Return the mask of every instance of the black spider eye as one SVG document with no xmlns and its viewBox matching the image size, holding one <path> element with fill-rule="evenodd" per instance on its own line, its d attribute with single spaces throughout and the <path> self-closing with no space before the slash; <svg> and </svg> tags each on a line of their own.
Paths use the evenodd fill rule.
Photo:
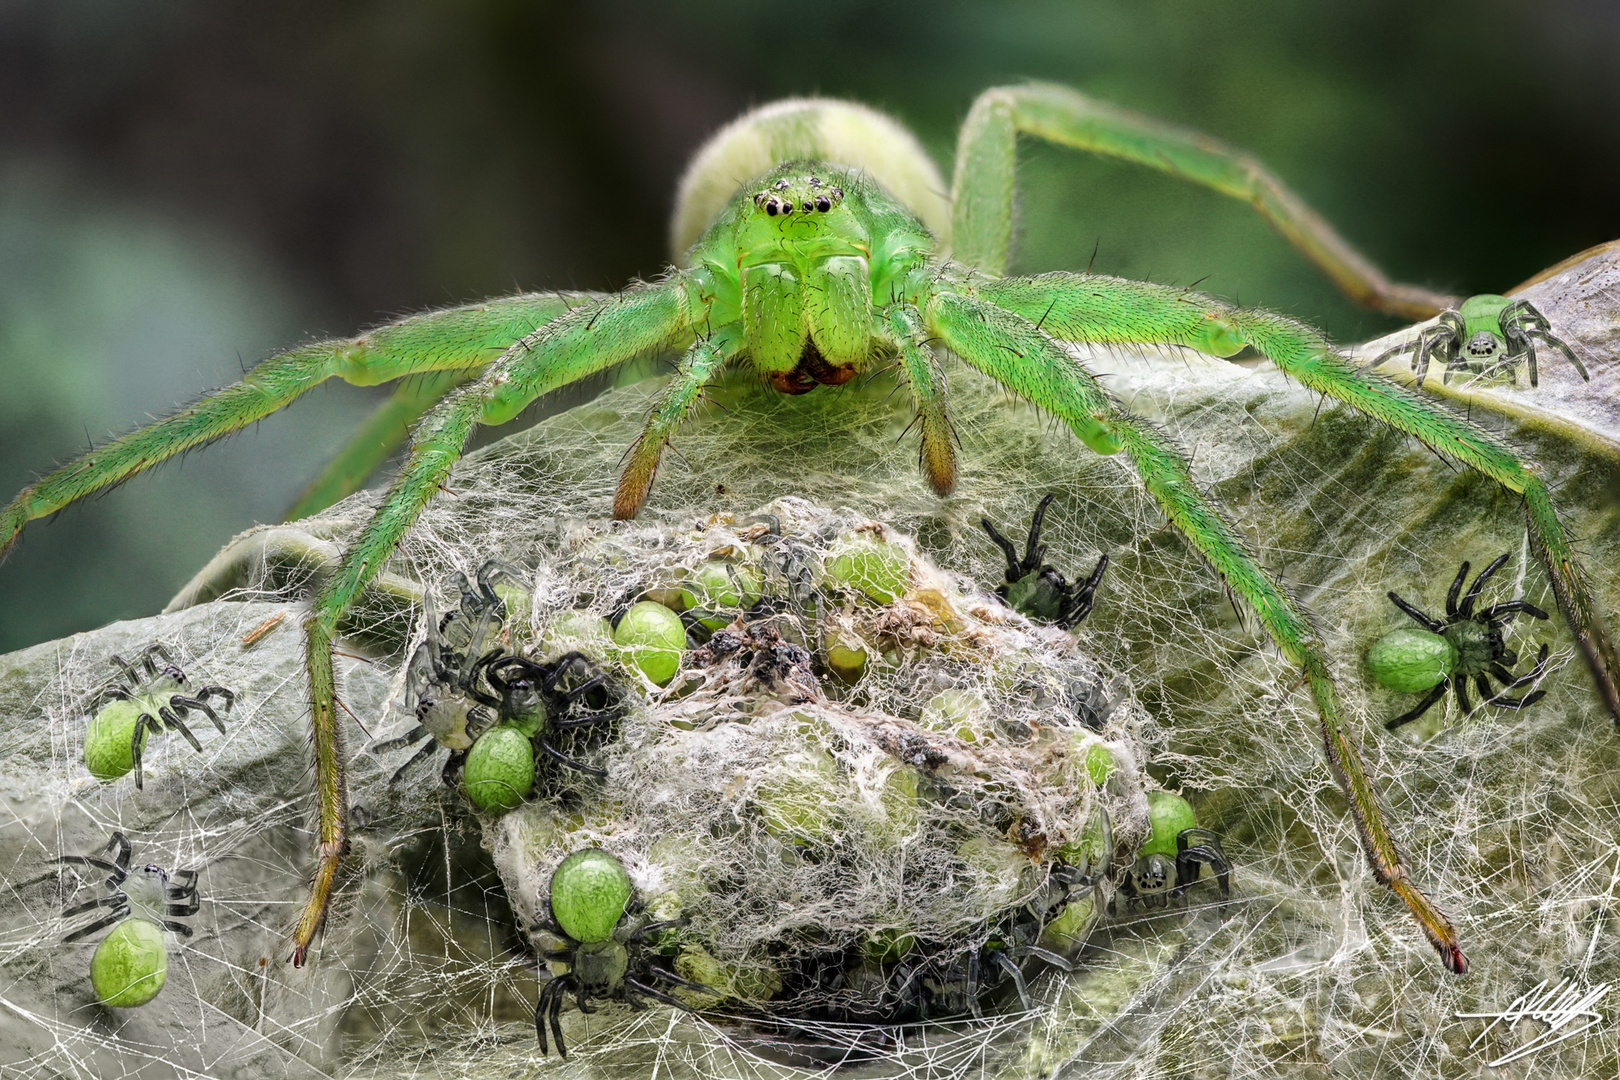
<svg viewBox="0 0 1620 1080">
<path fill-rule="evenodd" d="M 770 216 L 776 216 L 779 212 L 777 200 L 773 198 L 765 204 L 766 213 Z"/>
<path fill-rule="evenodd" d="M 808 185 L 813 188 L 821 185 L 822 181 L 818 178 L 814 176 L 808 177 Z"/>
<path fill-rule="evenodd" d="M 756 206 L 762 205 L 767 196 L 765 192 L 761 191 L 754 195 L 753 200 Z"/>
<path fill-rule="evenodd" d="M 809 212 L 812 210 L 813 206 L 812 202 L 808 200 L 805 200 L 802 205 L 802 210 L 805 212 Z"/>
<path fill-rule="evenodd" d="M 842 188 L 838 187 L 835 187 L 830 190 L 833 200 L 842 200 L 845 194 Z"/>
<path fill-rule="evenodd" d="M 824 196 L 819 196 L 815 202 L 815 207 L 818 211 L 825 212 L 829 211 L 832 205 L 830 200 Z"/>
<path fill-rule="evenodd" d="M 773 186 L 775 190 L 780 191 L 785 190 L 790 186 L 788 181 L 785 179 L 781 179 Z"/>
</svg>

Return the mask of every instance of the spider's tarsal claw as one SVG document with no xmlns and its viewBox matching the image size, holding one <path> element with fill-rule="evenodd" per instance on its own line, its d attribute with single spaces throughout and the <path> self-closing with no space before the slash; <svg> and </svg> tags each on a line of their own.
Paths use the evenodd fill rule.
<svg viewBox="0 0 1620 1080">
<path fill-rule="evenodd" d="M 1425 935 L 1438 952 L 1443 966 L 1454 974 L 1460 975 L 1468 973 L 1469 964 L 1460 948 L 1454 927 L 1449 919 L 1422 890 L 1418 889 L 1406 875 L 1403 867 L 1397 867 L 1397 873 L 1388 880 L 1387 884 L 1405 903 L 1418 922 Z"/>
</svg>

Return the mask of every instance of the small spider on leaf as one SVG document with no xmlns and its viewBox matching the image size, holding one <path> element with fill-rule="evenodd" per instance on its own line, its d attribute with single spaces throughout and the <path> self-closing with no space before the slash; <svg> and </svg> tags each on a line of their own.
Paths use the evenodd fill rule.
<svg viewBox="0 0 1620 1080">
<path fill-rule="evenodd" d="M 409 733 L 374 747 L 378 752 L 416 743 L 431 735 L 434 741 L 423 747 L 395 773 L 395 778 L 442 745 L 452 751 L 451 768 L 483 732 L 496 724 L 500 700 L 481 686 L 483 669 L 508 653 L 501 638 L 508 607 L 496 587 L 501 581 L 522 582 L 522 571 L 493 559 L 479 566 L 473 583 L 458 571 L 452 580 L 461 593 L 459 603 L 434 624 L 431 606 L 428 613 L 429 632 L 406 666 L 405 702 L 419 722 Z"/>
<path fill-rule="evenodd" d="M 1411 367 L 1421 388 L 1432 356 L 1446 366 L 1443 382 L 1448 383 L 1459 369 L 1479 376 L 1512 371 L 1521 360 L 1527 363 L 1530 386 L 1538 386 L 1536 341 L 1561 353 L 1588 383 L 1590 375 L 1572 347 L 1552 333 L 1550 323 L 1529 301 L 1484 293 L 1464 300 L 1458 307 L 1441 312 L 1436 323 L 1420 331 L 1414 340 L 1404 342 L 1378 355 L 1364 369 L 1375 368 L 1397 354 L 1412 352 Z"/>
<path fill-rule="evenodd" d="M 143 755 L 149 734 L 161 734 L 165 729 L 178 731 L 198 753 L 202 745 L 183 720 L 192 711 L 202 712 L 223 735 L 227 731 L 219 715 L 209 703 L 211 699 L 222 699 L 221 711 L 229 711 L 235 700 L 235 693 L 215 684 L 199 688 L 193 695 L 184 693 L 186 676 L 164 646 L 155 642 L 137 655 L 134 664 L 115 654 L 108 659 L 121 675 L 95 694 L 89 706 L 94 711 L 86 732 L 85 762 L 92 775 L 103 782 L 117 779 L 133 769 L 137 789 L 143 788 Z"/>
<path fill-rule="evenodd" d="M 606 777 L 606 771 L 562 752 L 553 742 L 564 732 L 607 725 L 621 716 L 620 692 L 587 655 L 573 650 L 546 664 L 515 655 L 504 656 L 483 667 L 486 680 L 499 697 L 499 724 L 480 735 L 466 756 L 462 779 L 470 800 L 482 811 L 501 813 L 513 808 L 530 794 L 536 773 L 536 750 L 569 769 L 600 779 Z"/>
<path fill-rule="evenodd" d="M 1429 692 L 1417 706 L 1386 723 L 1390 731 L 1418 718 L 1443 697 L 1448 687 L 1454 688 L 1463 715 L 1473 712 L 1466 688 L 1469 678 L 1473 678 L 1483 704 L 1521 710 L 1541 699 L 1546 691 L 1537 689 L 1516 699 L 1503 692 L 1493 693 L 1487 676 L 1495 678 L 1507 691 L 1531 685 L 1545 673 L 1550 649 L 1543 642 L 1532 670 L 1517 676 L 1511 670 L 1518 662 L 1518 654 L 1503 641 L 1502 629 L 1518 612 L 1545 621 L 1548 613 L 1520 598 L 1475 610 L 1474 606 L 1486 582 L 1508 561 L 1511 553 L 1505 553 L 1480 572 L 1459 603 L 1458 599 L 1471 565 L 1464 560 L 1446 595 L 1446 620 L 1435 619 L 1390 590 L 1389 599 L 1423 628 L 1400 627 L 1376 641 L 1366 654 L 1370 672 L 1381 685 L 1407 693 Z"/>
<path fill-rule="evenodd" d="M 153 863 L 131 871 L 132 844 L 123 833 L 115 830 L 101 854 L 118 851 L 112 862 L 99 855 L 62 855 L 51 861 L 78 865 L 107 872 L 108 894 L 62 911 L 63 920 L 107 908 L 107 914 L 62 938 L 64 943 L 78 942 L 112 925 L 114 929 L 99 944 L 91 960 L 92 987 L 103 1004 L 120 1008 L 141 1006 L 154 999 L 166 981 L 167 951 L 162 933 L 164 929 L 190 938 L 193 929 L 178 919 L 198 913 L 197 870 L 169 871 Z"/>
</svg>

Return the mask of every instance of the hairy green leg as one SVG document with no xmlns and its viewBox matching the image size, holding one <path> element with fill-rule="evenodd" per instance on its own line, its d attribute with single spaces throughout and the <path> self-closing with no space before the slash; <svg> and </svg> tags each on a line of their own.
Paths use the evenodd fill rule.
<svg viewBox="0 0 1620 1080">
<path fill-rule="evenodd" d="M 1282 235 L 1322 269 L 1349 296 L 1368 307 L 1413 319 L 1428 318 L 1462 299 L 1391 280 L 1334 231 L 1332 227 L 1253 157 L 1209 137 L 1094 100 L 1072 89 L 1047 83 L 991 89 L 976 99 L 960 132 L 953 182 L 952 256 L 958 261 L 998 275 L 1006 271 L 1010 248 L 1016 167 L 1016 136 L 1021 132 L 1059 144 L 1152 167 L 1250 203 Z"/>
<path fill-rule="evenodd" d="M 1121 409 L 1087 370 L 1031 320 L 944 283 L 924 301 L 928 323 L 946 347 L 1014 392 L 1064 419 L 1089 446 L 1097 444 L 1099 428 L 1131 458 L 1145 486 L 1178 530 L 1200 551 L 1232 591 L 1251 608 L 1288 661 L 1302 670 L 1318 711 L 1325 753 L 1336 779 L 1348 796 L 1374 874 L 1407 904 L 1447 968 L 1460 974 L 1468 968 L 1449 918 L 1411 881 L 1386 816 L 1369 779 L 1334 686 L 1327 654 L 1303 607 L 1261 568 L 1255 556 L 1193 478 L 1186 459 L 1165 435 L 1148 422 Z M 1202 318 L 1187 319 L 1188 294 L 1163 289 L 1175 305 L 1160 322 L 1160 335 L 1147 340 L 1177 341 L 1204 331 Z M 1291 328 L 1298 340 L 1328 348 L 1316 332 L 1273 316 L 1264 316 Z M 1105 295 L 1114 280 L 1067 275 L 1095 294 Z M 1138 325 L 1146 326 L 1152 314 L 1145 314 Z"/>
<path fill-rule="evenodd" d="M 514 340 L 554 317 L 559 310 L 589 294 L 528 294 L 415 316 L 371 331 L 353 339 L 311 344 L 268 359 L 251 369 L 241 381 L 212 392 L 174 414 L 95 449 L 23 489 L 0 513 L 0 555 L 7 551 L 27 522 L 54 512 L 83 497 L 119 483 L 174 456 L 205 445 L 266 417 L 333 376 L 357 385 L 376 385 L 409 375 L 440 371 L 480 369 Z"/>
<path fill-rule="evenodd" d="M 292 521 L 315 514 L 360 489 L 368 478 L 400 447 L 416 422 L 449 391 L 466 380 L 470 372 L 463 370 L 447 370 L 403 379 L 396 390 L 373 413 L 282 516 L 284 521 Z"/>
<path fill-rule="evenodd" d="M 956 473 L 954 435 L 946 405 L 946 381 L 937 359 L 928 347 L 929 332 L 920 312 L 909 304 L 894 304 L 886 313 L 887 330 L 895 342 L 899 363 L 916 406 L 921 437 L 920 458 L 923 469 L 934 491 L 941 496 L 948 495 L 954 488 Z"/>
<path fill-rule="evenodd" d="M 1620 725 L 1620 656 L 1593 601 L 1570 541 L 1555 513 L 1539 467 L 1521 459 L 1489 433 L 1384 377 L 1364 375 L 1356 364 L 1336 353 L 1318 332 L 1268 312 L 1238 309 L 1189 291 L 1098 276 L 1056 272 L 1031 278 L 987 280 L 978 285 L 987 300 L 1039 323 L 1044 332 L 1063 340 L 1115 343 L 1176 343 L 1223 357 L 1251 344 L 1302 385 L 1333 397 L 1471 467 L 1523 495 L 1530 542 L 1547 572 L 1557 603 L 1587 661 L 1606 706 Z"/>
<path fill-rule="evenodd" d="M 683 359 L 675 378 L 653 404 L 645 427 L 626 455 L 626 463 L 615 494 L 614 517 L 620 520 L 632 520 L 643 504 L 651 486 L 664 447 L 675 428 L 689 415 L 702 389 L 742 347 L 743 341 L 730 327 L 694 343 Z"/>
<path fill-rule="evenodd" d="M 369 522 L 346 550 L 339 565 L 323 585 L 305 622 L 317 790 L 317 864 L 309 896 L 294 929 L 292 961 L 300 967 L 320 926 L 341 857 L 346 850 L 346 768 L 332 664 L 332 647 L 343 612 L 389 559 L 399 542 L 446 479 L 476 425 L 505 423 L 542 394 L 691 334 L 691 323 L 685 284 L 678 275 L 658 284 L 638 287 L 584 304 L 520 337 L 494 359 L 477 379 L 449 393 L 417 426 L 401 470 Z"/>
</svg>

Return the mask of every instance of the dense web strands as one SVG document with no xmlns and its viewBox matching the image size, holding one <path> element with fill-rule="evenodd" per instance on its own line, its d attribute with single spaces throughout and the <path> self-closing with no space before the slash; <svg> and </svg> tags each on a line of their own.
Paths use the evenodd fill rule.
<svg viewBox="0 0 1620 1080">
<path fill-rule="evenodd" d="M 1095 933 L 1072 974 L 1032 972 L 1030 1015 L 1010 996 L 982 1019 L 894 1032 L 882 1070 L 903 1077 L 1045 1076 L 1074 1058 L 1115 1076 L 1312 1075 L 1324 1062 L 1369 1076 L 1462 1075 L 1488 1058 L 1468 1045 L 1485 1024 L 1454 1016 L 1504 1009 L 1546 973 L 1593 986 L 1620 978 L 1620 954 L 1599 913 L 1611 879 L 1615 764 L 1602 715 L 1567 642 L 1552 655 L 1544 699 L 1521 716 L 1460 718 L 1437 707 L 1413 726 L 1427 741 L 1368 740 L 1412 860 L 1468 932 L 1476 977 L 1437 983 L 1427 949 L 1349 854 L 1356 842 L 1336 786 L 1312 755 L 1313 710 L 1286 662 L 1249 626 L 1117 460 L 1092 457 L 987 380 L 953 369 L 953 411 L 964 479 L 945 504 L 915 479 L 915 461 L 892 447 L 913 416 L 904 394 L 880 379 L 864 389 L 786 399 L 740 381 L 721 385 L 663 474 L 634 535 L 576 504 L 611 504 L 614 466 L 643 424 L 657 384 L 627 387 L 460 464 L 391 567 L 433 589 L 437 613 L 456 602 L 451 569 L 470 575 L 490 557 L 535 568 L 517 623 L 543 635 L 549 614 L 575 606 L 578 585 L 626 590 L 702 551 L 710 515 L 754 516 L 786 474 L 809 501 L 884 520 L 936 564 L 989 592 L 1007 562 L 977 524 L 986 517 L 1015 539 L 1045 491 L 1058 491 L 1043 521 L 1050 559 L 1071 576 L 1112 555 L 1075 655 L 1129 675 L 1143 765 L 1191 795 L 1233 862 L 1233 898 L 1222 915 L 1213 885 L 1189 892 L 1190 911 L 1122 910 Z M 541 897 L 479 870 L 480 829 L 431 763 L 391 780 L 413 749 L 375 756 L 366 747 L 410 728 L 402 667 L 423 627 L 398 579 L 385 577 L 351 623 L 352 641 L 393 642 L 383 663 L 338 657 L 353 757 L 350 799 L 360 807 L 352 880 L 304 972 L 273 963 L 306 883 L 307 791 L 307 700 L 296 597 L 324 553 L 329 565 L 376 505 L 369 495 L 299 527 L 263 529 L 214 569 L 232 599 L 52 645 L 5 679 L 9 774 L 40 801 L 14 804 L 23 841 L 0 911 L 8 1018 L 24 1076 L 216 1073 L 249 1062 L 296 1075 L 300 1057 L 337 1076 L 502 1075 L 544 1067 L 534 1036 L 535 962 L 518 935 Z M 1350 656 L 1405 619 L 1385 597 L 1389 588 L 1438 605 L 1460 559 L 1523 542 L 1515 509 L 1488 484 L 1450 485 L 1430 455 L 1275 379 L 1210 362 L 1096 355 L 1117 395 L 1192 447 L 1200 485 L 1254 494 L 1226 501 L 1236 527 L 1304 579 L 1326 582 L 1310 595 L 1333 654 Z M 140 858 L 201 870 L 194 938 L 172 943 L 168 987 L 112 1031 L 79 1006 L 91 946 L 61 947 L 63 896 L 47 859 L 94 850 L 138 815 L 147 833 Z M 571 1064 L 590 1076 L 800 1076 L 782 1057 L 814 1042 L 839 1060 L 872 1051 L 870 1030 L 810 1019 L 802 1036 L 762 1035 L 721 1006 L 701 1016 L 605 1003 L 598 1014 L 561 1013 Z M 107 676 L 106 654 L 130 655 L 163 639 L 190 676 L 238 691 L 227 737 L 204 724 L 202 756 L 173 738 L 152 752 L 145 789 L 96 783 L 81 771 L 82 705 Z M 684 801 L 721 788 L 706 756 L 629 787 L 637 814 L 600 813 L 575 826 L 539 797 L 489 831 L 495 839 L 573 847 L 567 832 L 521 827 L 543 817 L 625 850 L 654 791 L 674 789 Z M 920 716 L 937 680 L 957 686 L 967 670 L 946 655 L 872 684 L 901 715 Z M 1339 686 L 1368 732 L 1415 700 L 1379 689 L 1347 663 Z M 1578 1076 L 1619 1049 L 1603 1025 L 1534 1059 Z M 1620 565 L 1596 504 L 1575 503 L 1571 527 L 1594 537 L 1596 566 Z M 1499 593 L 1547 604 L 1546 588 L 1521 557 L 1500 573 Z M 1602 472 L 1558 454 L 1550 467 L 1567 490 Z M 651 751 L 619 737 L 603 751 L 628 767 Z M 1528 1025 L 1490 1041 L 1496 1056 L 1537 1034 Z M 1508 640 L 1522 652 L 1548 636 L 1514 624 Z M 960 899 L 997 907 L 997 893 L 972 888 Z M 722 862 L 732 850 L 720 843 L 692 862 Z M 1360 496 L 1376 476 L 1380 499 Z"/>
<path fill-rule="evenodd" d="M 428 530 L 468 439 L 478 426 L 509 421 L 539 396 L 646 353 L 686 351 L 676 376 L 642 405 L 612 504 L 615 518 L 631 519 L 652 499 L 663 448 L 675 435 L 733 361 L 784 397 L 844 386 L 894 360 L 921 425 L 921 459 L 932 497 L 955 497 L 968 475 L 959 389 L 945 386 L 938 361 L 948 352 L 1062 423 L 1089 449 L 1127 461 L 1156 510 L 1267 634 L 1286 666 L 1274 685 L 1282 699 L 1303 683 L 1310 693 L 1329 772 L 1343 791 L 1375 874 L 1408 906 L 1449 970 L 1468 968 L 1451 922 L 1412 881 L 1357 741 L 1341 684 L 1354 649 L 1334 640 L 1298 597 L 1330 580 L 1328 566 L 1309 576 L 1271 564 L 1230 512 L 1241 490 L 1217 494 L 1197 475 L 1183 442 L 1116 399 L 1070 346 L 1156 343 L 1228 357 L 1249 345 L 1307 389 L 1344 401 L 1390 436 L 1408 436 L 1488 477 L 1523 513 L 1533 553 L 1608 709 L 1620 720 L 1614 649 L 1543 475 L 1548 465 L 1381 377 L 1364 373 L 1304 324 L 1173 288 L 1080 274 L 1002 279 L 1010 227 L 1014 138 L 1018 131 L 1143 161 L 1257 202 L 1278 226 L 1350 290 L 1392 309 L 1428 312 L 1455 300 L 1389 285 L 1256 164 L 1232 151 L 1047 86 L 989 91 L 964 126 L 947 226 L 936 198 L 906 205 L 891 192 L 944 187 L 888 121 L 858 107 L 815 101 L 782 103 L 741 119 L 699 155 L 704 174 L 754 178 L 710 209 L 710 224 L 667 277 L 601 297 L 522 298 L 416 318 L 350 341 L 307 347 L 268 361 L 239 384 L 61 469 L 22 492 L 0 518 L 0 544 L 9 545 L 24 523 L 165 458 L 246 425 L 334 374 L 359 384 L 415 377 L 387 406 L 396 416 L 421 410 L 397 478 L 341 543 L 284 534 L 278 541 L 323 572 L 301 625 L 315 761 L 316 873 L 292 937 L 295 967 L 308 957 L 350 847 L 348 754 L 337 656 L 339 634 L 388 636 L 366 606 L 416 594 L 400 564 L 418 529 Z M 809 488 L 822 463 L 804 443 L 774 444 L 794 470 L 754 506 Z M 538 480 L 567 512 L 577 512 L 601 481 L 553 470 Z M 353 444 L 315 488 L 328 495 L 354 480 L 379 449 Z M 874 472 L 887 447 L 848 465 L 843 478 Z M 890 514 L 906 485 L 895 482 L 869 514 Z M 1162 609 L 1169 601 L 1145 597 L 1143 610 Z M 431 569 L 416 570 L 420 583 L 439 579 Z"/>
</svg>

